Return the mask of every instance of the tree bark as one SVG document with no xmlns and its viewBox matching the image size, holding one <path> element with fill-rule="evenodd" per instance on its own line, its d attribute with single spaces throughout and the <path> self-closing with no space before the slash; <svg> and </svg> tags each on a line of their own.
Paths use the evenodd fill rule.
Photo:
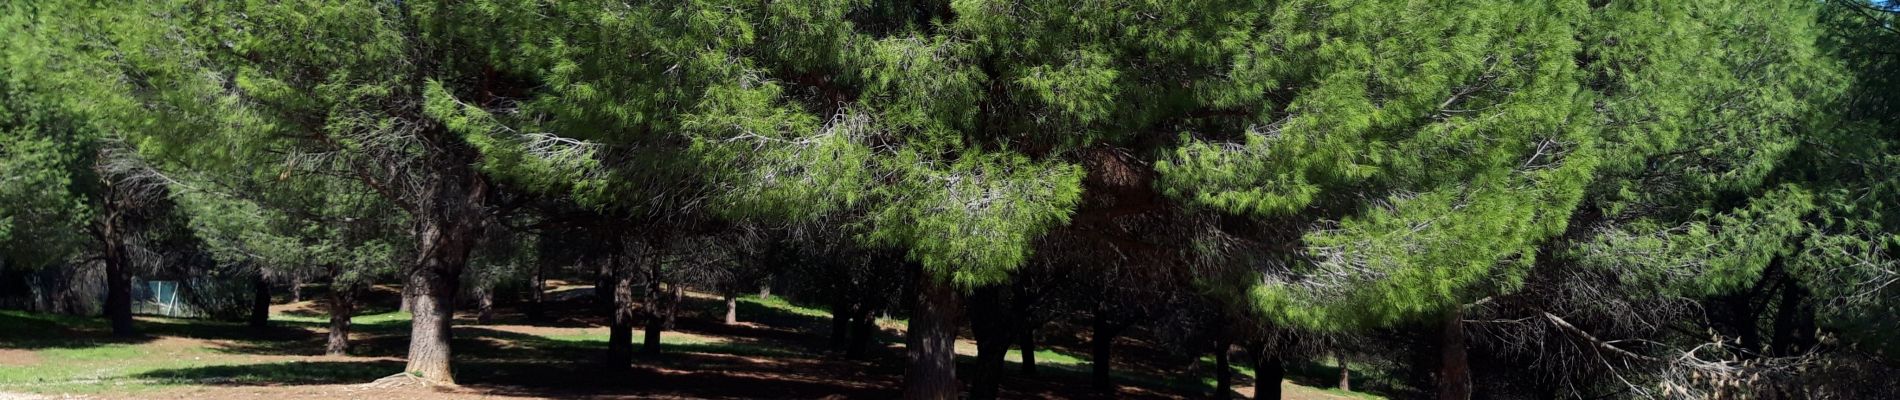
<svg viewBox="0 0 1900 400">
<path fill-rule="evenodd" d="M 916 302 L 906 335 L 908 363 L 906 372 L 904 398 L 914 400 L 945 400 L 958 398 L 959 385 L 955 373 L 955 355 L 954 348 L 958 327 L 957 322 L 961 299 L 957 288 L 948 280 L 933 276 L 929 272 L 919 269 L 914 272 L 917 281 Z"/>
<path fill-rule="evenodd" d="M 1213 397 L 1217 399 L 1226 399 L 1231 397 L 1231 391 L 1233 376 L 1230 358 L 1230 343 L 1224 338 L 1216 340 L 1214 353 L 1216 378 Z"/>
<path fill-rule="evenodd" d="M 269 319 L 269 307 L 271 303 L 271 294 L 270 285 L 263 272 L 259 271 L 254 274 L 252 283 L 253 291 L 252 305 L 248 323 L 251 328 L 260 329 L 268 327 Z"/>
<path fill-rule="evenodd" d="M 1112 357 L 1113 343 L 1121 331 L 1127 325 L 1112 322 L 1108 317 L 1107 312 L 1098 310 L 1093 318 L 1093 324 L 1091 344 L 1091 384 L 1094 389 L 1103 393 L 1113 393 L 1115 389 L 1115 384 L 1112 378 Z"/>
<path fill-rule="evenodd" d="M 1268 350 L 1263 346 L 1257 346 L 1255 357 L 1255 392 L 1254 399 L 1261 400 L 1283 398 L 1282 387 L 1282 382 L 1285 378 L 1285 368 L 1283 359 L 1277 354 L 1267 354 L 1272 350 Z"/>
<path fill-rule="evenodd" d="M 1350 367 L 1344 353 L 1336 353 L 1335 356 L 1340 372 L 1338 388 L 1343 391 L 1351 391 L 1350 378 Z"/>
<path fill-rule="evenodd" d="M 977 342 L 976 363 L 971 381 L 970 398 L 985 400 L 999 397 L 1005 356 L 1012 342 L 1017 329 L 1014 325 L 1002 295 L 1001 289 L 996 287 L 978 288 L 969 300 L 971 330 Z"/>
<path fill-rule="evenodd" d="M 613 277 L 609 282 L 612 304 L 610 319 L 611 323 L 607 360 L 607 364 L 615 368 L 625 368 L 631 365 L 634 352 L 633 343 L 633 329 L 639 318 L 636 307 L 634 294 L 635 286 L 635 273 L 631 264 L 623 261 L 607 261 L 606 263 L 616 265 L 611 269 Z"/>
<path fill-rule="evenodd" d="M 846 350 L 846 357 L 852 359 L 862 359 L 867 356 L 871 345 L 875 340 L 875 336 L 878 330 L 876 323 L 876 309 L 869 305 L 860 305 L 857 310 L 852 322 L 852 330 L 849 344 Z"/>
<path fill-rule="evenodd" d="M 1805 300 L 1810 293 L 1790 276 L 1781 293 L 1782 294 L 1773 325 L 1772 343 L 1775 355 L 1785 357 L 1801 354 L 1814 346 L 1818 342 L 1813 334 L 1816 330 L 1813 303 Z"/>
<path fill-rule="evenodd" d="M 737 315 L 737 295 L 729 292 L 724 295 L 726 310 L 724 317 L 724 324 L 729 325 L 737 325 L 739 321 Z"/>
<path fill-rule="evenodd" d="M 1036 356 L 1036 344 L 1035 333 L 1037 329 L 1034 324 L 1024 323 L 1023 332 L 1019 333 L 1021 361 L 1021 373 L 1025 376 L 1038 376 Z"/>
<path fill-rule="evenodd" d="M 772 290 L 770 284 L 762 284 L 758 296 L 762 300 L 770 300 L 772 297 Z"/>
<path fill-rule="evenodd" d="M 302 302 L 301 290 L 304 282 L 303 275 L 293 274 L 289 289 L 290 289 L 292 303 Z"/>
<path fill-rule="evenodd" d="M 406 372 L 415 377 L 439 384 L 453 384 L 451 339 L 454 311 L 462 275 L 472 248 L 476 242 L 483 216 L 482 206 L 486 187 L 465 163 L 438 167 L 453 173 L 434 174 L 426 190 L 417 224 L 418 260 L 407 271 L 408 285 L 415 288 L 411 306 L 412 324 Z"/>
<path fill-rule="evenodd" d="M 350 347 L 349 338 L 349 333 L 351 329 L 351 319 L 354 313 L 355 299 L 354 287 L 332 283 L 328 296 L 330 307 L 330 317 L 329 330 L 327 334 L 326 355 L 335 356 L 347 356 Z"/>
<path fill-rule="evenodd" d="M 494 295 L 492 287 L 484 287 L 478 289 L 477 294 L 478 297 L 477 302 L 478 311 L 477 318 L 477 324 L 486 325 L 492 323 L 493 319 L 493 315 Z"/>
<path fill-rule="evenodd" d="M 1442 362 L 1438 384 L 1438 399 L 1443 400 L 1465 400 L 1471 398 L 1471 385 L 1469 365 L 1466 350 L 1465 333 L 1462 320 L 1462 311 L 1452 311 L 1444 323 L 1444 331 L 1442 335 Z"/>
<path fill-rule="evenodd" d="M 414 285 L 407 282 L 405 277 L 405 281 L 400 294 L 400 300 L 399 311 L 413 313 L 413 306 L 415 294 L 415 290 Z"/>
<path fill-rule="evenodd" d="M 835 296 L 830 308 L 831 318 L 831 332 L 828 343 L 830 350 L 836 352 L 843 352 L 849 345 L 849 334 L 853 312 L 853 308 L 846 295 L 840 290 Z"/>
<path fill-rule="evenodd" d="M 132 319 L 130 261 L 126 248 L 121 216 L 125 212 L 116 200 L 109 199 L 102 203 L 105 205 L 97 235 L 102 247 L 102 257 L 105 265 L 107 286 L 107 296 L 102 308 L 105 315 L 110 321 L 112 336 L 122 338 L 138 336 Z"/>
<path fill-rule="evenodd" d="M 665 327 L 665 318 L 662 303 L 666 295 L 661 280 L 661 266 L 659 262 L 648 262 L 647 282 L 646 287 L 644 308 L 647 320 L 641 353 L 648 355 L 657 355 L 661 353 L 661 347 L 662 333 Z"/>
</svg>

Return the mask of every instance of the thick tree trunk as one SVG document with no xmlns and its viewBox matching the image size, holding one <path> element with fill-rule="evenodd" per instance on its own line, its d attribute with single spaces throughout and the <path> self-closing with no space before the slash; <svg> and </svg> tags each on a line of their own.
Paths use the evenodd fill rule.
<svg viewBox="0 0 1900 400">
<path fill-rule="evenodd" d="M 1005 357 L 1017 330 L 1003 298 L 1001 289 L 994 287 L 979 288 L 969 299 L 971 329 L 977 343 L 976 363 L 971 381 L 970 399 L 994 399 L 999 396 Z"/>
<path fill-rule="evenodd" d="M 1230 358 L 1230 344 L 1225 338 L 1216 340 L 1214 355 L 1215 363 L 1215 384 L 1213 397 L 1217 399 L 1226 399 L 1231 397 L 1232 377 L 1233 377 Z"/>
<path fill-rule="evenodd" d="M 251 311 L 248 321 L 249 326 L 254 329 L 267 328 L 269 319 L 269 308 L 271 304 L 271 296 L 270 285 L 264 274 L 260 271 L 253 275 L 252 287 L 253 291 Z"/>
<path fill-rule="evenodd" d="M 355 303 L 354 288 L 333 283 L 328 295 L 330 306 L 330 317 L 329 330 L 327 334 L 326 355 L 335 356 L 346 356 L 350 348 L 349 335 L 351 327 L 351 319 L 354 313 Z"/>
<path fill-rule="evenodd" d="M 454 305 L 457 290 L 453 282 L 458 281 L 461 267 L 460 262 L 430 258 L 423 261 L 423 267 L 411 272 L 408 284 L 417 286 L 417 292 L 412 301 L 412 327 L 406 372 L 416 377 L 438 383 L 452 384 L 454 380 L 452 368 L 452 353 L 451 346 Z"/>
<path fill-rule="evenodd" d="M 726 311 L 724 315 L 724 324 L 729 325 L 738 325 L 737 308 L 738 308 L 737 297 L 735 293 L 728 292 L 724 296 Z"/>
<path fill-rule="evenodd" d="M 955 355 L 954 348 L 958 327 L 957 321 L 960 308 L 960 295 L 957 288 L 947 280 L 932 276 L 927 271 L 917 270 L 915 274 L 917 279 L 916 302 L 906 335 L 908 362 L 905 379 L 904 398 L 912 400 L 939 400 L 956 399 L 960 387 L 955 376 Z"/>
<path fill-rule="evenodd" d="M 1344 353 L 1336 353 L 1335 356 L 1340 372 L 1338 388 L 1343 391 L 1351 391 L 1350 378 L 1350 367 Z"/>
<path fill-rule="evenodd" d="M 613 268 L 614 273 L 609 285 L 613 307 L 610 317 L 611 324 L 607 358 L 606 362 L 612 367 L 619 368 L 630 367 L 634 353 L 633 342 L 633 330 L 639 319 L 638 310 L 635 303 L 635 272 L 629 262 Z M 625 261 L 615 261 L 607 264 L 619 263 Z"/>
<path fill-rule="evenodd" d="M 468 192 L 457 192 L 454 183 L 437 181 L 430 184 L 432 195 L 423 198 L 436 200 L 426 207 L 417 229 L 418 247 L 418 261 L 407 271 L 409 287 L 415 287 L 411 306 L 412 324 L 406 372 L 412 376 L 439 384 L 454 384 L 451 343 L 454 310 L 460 285 L 460 279 L 466 265 L 469 253 L 475 243 L 481 220 L 480 202 L 483 187 L 461 188 Z M 457 194 L 465 194 L 469 198 L 459 198 Z M 438 176 L 439 181 L 452 178 Z"/>
<path fill-rule="evenodd" d="M 1260 347 L 1261 351 L 1257 351 L 1255 355 L 1255 392 L 1254 399 L 1258 400 L 1275 399 L 1282 399 L 1282 382 L 1285 377 L 1285 368 L 1283 359 L 1277 354 L 1268 354 L 1269 350 L 1264 350 L 1264 347 Z"/>
<path fill-rule="evenodd" d="M 1466 350 L 1465 333 L 1462 320 L 1462 312 L 1453 311 L 1444 322 L 1444 331 L 1442 335 L 1442 361 L 1438 384 L 1438 399 L 1443 400 L 1465 400 L 1471 398 L 1471 381 L 1469 365 Z"/>
<path fill-rule="evenodd" d="M 1021 361 L 1021 373 L 1026 376 L 1038 376 L 1036 356 L 1036 341 L 1035 336 L 1036 328 L 1033 323 L 1024 323 L 1023 331 L 1019 334 Z"/>
</svg>

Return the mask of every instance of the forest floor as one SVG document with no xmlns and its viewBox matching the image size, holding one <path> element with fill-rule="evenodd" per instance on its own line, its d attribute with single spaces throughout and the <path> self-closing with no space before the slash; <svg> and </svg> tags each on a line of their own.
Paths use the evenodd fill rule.
<svg viewBox="0 0 1900 400">
<path fill-rule="evenodd" d="M 723 325 L 723 302 L 700 294 L 683 303 L 675 330 L 663 333 L 663 355 L 638 358 L 632 368 L 616 370 L 600 367 L 608 330 L 594 317 L 549 314 L 531 317 L 520 310 L 503 308 L 489 324 L 476 324 L 472 317 L 458 315 L 455 337 L 457 388 L 370 384 L 402 369 L 409 315 L 382 308 L 354 318 L 352 357 L 322 356 L 326 326 L 320 304 L 304 302 L 273 306 L 272 328 L 259 331 L 239 323 L 139 316 L 136 327 L 145 335 L 134 339 L 110 339 L 102 319 L 0 310 L 0 400 L 80 398 L 301 399 L 328 398 L 390 399 L 559 398 L 899 398 L 903 372 L 902 321 L 882 321 L 877 351 L 865 360 L 851 360 L 827 351 L 828 312 L 791 304 L 777 297 L 765 301 L 751 296 L 740 301 L 741 325 Z M 1159 351 L 1134 341 L 1117 343 L 1116 378 L 1120 385 L 1115 398 L 1202 398 L 1212 389 L 1211 364 L 1190 366 L 1200 373 L 1184 372 L 1182 366 L 1165 366 L 1144 354 Z M 1089 365 L 1079 341 L 1051 337 L 1049 349 L 1038 352 L 1039 376 L 1011 373 L 1004 383 L 1004 398 L 1087 398 Z M 1288 399 L 1378 399 L 1376 395 L 1320 387 L 1325 374 L 1282 382 Z M 1251 371 L 1237 367 L 1236 392 L 1251 398 Z M 974 343 L 963 343 L 957 348 L 965 357 L 974 356 Z M 1008 369 L 1016 372 L 1019 355 L 1011 353 Z M 583 310 L 587 307 L 565 306 L 548 309 Z"/>
</svg>

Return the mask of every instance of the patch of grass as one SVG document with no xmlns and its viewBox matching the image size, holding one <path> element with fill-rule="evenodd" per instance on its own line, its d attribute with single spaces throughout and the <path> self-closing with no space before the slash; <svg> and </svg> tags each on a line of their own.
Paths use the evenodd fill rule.
<svg viewBox="0 0 1900 400">
<path fill-rule="evenodd" d="M 413 317 L 409 312 L 393 311 L 384 313 L 358 315 L 351 317 L 352 326 L 368 326 L 400 324 L 409 322 Z M 271 316 L 271 321 L 280 321 L 303 325 L 312 325 L 323 326 L 329 323 L 329 316 L 315 315 L 300 315 L 284 313 L 278 313 Z"/>
<path fill-rule="evenodd" d="M 811 317 L 830 318 L 832 314 L 829 310 L 818 308 L 800 306 L 789 302 L 782 296 L 777 296 L 766 299 L 761 299 L 755 296 L 746 296 L 738 299 L 739 302 L 748 303 L 797 315 Z"/>
</svg>

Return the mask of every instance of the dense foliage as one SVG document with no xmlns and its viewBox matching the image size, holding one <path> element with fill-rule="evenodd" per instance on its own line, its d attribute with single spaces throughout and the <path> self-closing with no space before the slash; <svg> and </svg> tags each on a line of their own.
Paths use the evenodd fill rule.
<svg viewBox="0 0 1900 400">
<path fill-rule="evenodd" d="M 527 290 L 538 305 L 548 275 L 590 278 L 613 331 L 607 365 L 631 363 L 633 325 L 643 323 L 652 352 L 687 288 L 732 296 L 771 283 L 833 306 L 835 347 L 866 334 L 879 312 L 909 315 L 906 397 L 956 398 L 954 342 L 968 319 L 984 371 L 997 370 L 1010 346 L 1028 347 L 1051 320 L 1093 335 L 1097 385 L 1111 386 L 1107 358 L 1116 337 L 1133 329 L 1199 353 L 1214 342 L 1224 375 L 1230 347 L 1245 347 L 1260 373 L 1284 372 L 1283 360 L 1319 356 L 1314 347 L 1399 349 L 1367 356 L 1406 365 L 1413 386 L 1443 397 L 1849 397 L 1895 393 L 1857 378 L 1895 371 L 1892 283 L 1900 279 L 1900 119 L 1892 106 L 1900 92 L 1900 10 L 1883 1 L 1214 1 L 1210 2 L 802 1 L 175 1 L 112 5 L 86 1 L 31 1 L 0 7 L 0 271 L 105 266 L 116 333 L 132 335 L 126 282 L 179 269 L 253 278 L 266 308 L 269 287 L 323 281 L 342 311 L 332 322 L 331 353 L 347 352 L 350 296 L 373 284 L 400 284 L 414 320 L 406 374 L 452 383 L 450 330 L 457 307 L 488 311 L 498 290 Z M 995 371 L 971 379 L 973 397 L 997 397 Z M 183 260 L 152 267 L 146 252 Z M 1428 339 L 1392 339 L 1391 331 L 1416 331 Z"/>
</svg>

